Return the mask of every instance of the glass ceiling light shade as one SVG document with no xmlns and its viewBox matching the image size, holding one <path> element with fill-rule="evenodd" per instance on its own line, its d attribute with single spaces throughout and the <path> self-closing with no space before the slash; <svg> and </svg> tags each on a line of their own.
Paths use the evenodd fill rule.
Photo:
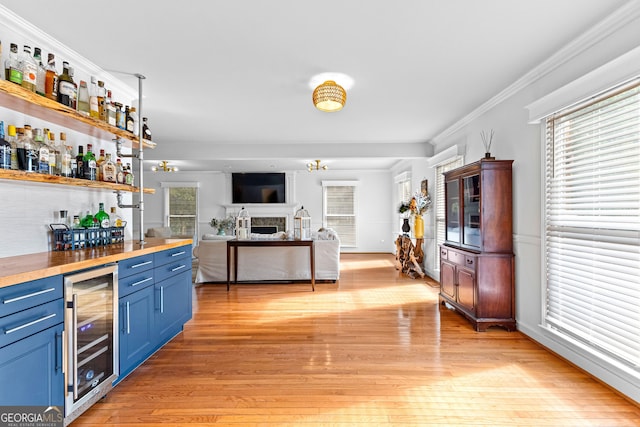
<svg viewBox="0 0 640 427">
<path fill-rule="evenodd" d="M 315 160 L 315 163 L 312 162 L 307 164 L 307 168 L 309 172 L 312 172 L 314 170 L 328 170 L 328 166 L 326 165 L 320 166 L 321 160 Z"/>
<path fill-rule="evenodd" d="M 313 92 L 313 102 L 316 108 L 325 112 L 336 112 L 341 110 L 344 106 L 347 97 L 346 92 L 343 87 L 339 85 L 333 80 L 328 80 L 315 88 Z"/>
<path fill-rule="evenodd" d="M 164 161 L 159 162 L 157 166 L 154 166 L 150 169 L 155 172 L 161 171 L 164 172 L 177 172 L 179 168 L 175 167 L 169 166 L 168 161 Z"/>
</svg>

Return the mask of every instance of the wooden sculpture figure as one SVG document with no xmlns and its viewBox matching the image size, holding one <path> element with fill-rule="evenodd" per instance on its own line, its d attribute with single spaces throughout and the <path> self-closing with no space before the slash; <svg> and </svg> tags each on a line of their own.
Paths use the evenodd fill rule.
<svg viewBox="0 0 640 427">
<path fill-rule="evenodd" d="M 408 236 L 400 235 L 396 240 L 396 269 L 400 270 L 405 274 L 412 278 L 421 277 L 422 279 L 425 275 L 415 255 L 415 247 Z"/>
</svg>

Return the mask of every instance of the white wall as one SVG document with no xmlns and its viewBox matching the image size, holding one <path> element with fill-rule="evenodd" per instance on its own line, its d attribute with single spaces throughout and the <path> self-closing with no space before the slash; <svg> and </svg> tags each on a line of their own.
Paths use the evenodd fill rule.
<svg viewBox="0 0 640 427">
<path fill-rule="evenodd" d="M 490 152 L 498 159 L 513 159 L 514 229 L 514 248 L 516 264 L 516 317 L 519 330 L 621 391 L 636 401 L 640 401 L 640 383 L 626 372 L 589 355 L 586 351 L 557 339 L 541 326 L 543 309 L 542 228 L 541 215 L 543 207 L 542 180 L 543 163 L 542 158 L 543 143 L 540 125 L 528 124 L 528 104 L 584 75 L 624 53 L 640 45 L 640 23 L 638 7 L 634 7 L 631 16 L 636 16 L 629 22 L 625 22 L 630 15 L 623 15 L 615 22 L 621 27 L 613 28 L 609 24 L 601 34 L 589 34 L 583 41 L 538 71 L 536 75 L 529 75 L 519 83 L 519 87 L 512 95 L 495 98 L 492 106 L 483 113 L 461 121 L 462 125 L 436 139 L 436 154 L 455 145 L 466 145 L 465 163 L 476 161 L 485 154 L 479 132 L 493 129 L 496 135 Z"/>
<path fill-rule="evenodd" d="M 287 172 L 292 175 L 294 200 L 286 202 L 302 205 L 307 209 L 312 219 L 312 229 L 319 229 L 322 225 L 322 180 L 352 180 L 360 182 L 357 188 L 357 224 L 357 236 L 358 246 L 354 248 L 343 248 L 342 252 L 393 252 L 394 250 L 390 233 L 392 219 L 389 210 L 390 191 L 391 191 L 390 175 L 388 171 L 328 171 L 315 172 L 299 171 Z M 156 188 L 156 194 L 145 196 L 145 228 L 164 225 L 163 189 L 160 182 L 199 182 L 199 236 L 215 231 L 208 225 L 212 217 L 222 217 L 226 214 L 223 205 L 230 203 L 226 198 L 228 184 L 224 172 L 181 172 L 177 173 L 145 173 L 145 188 Z"/>
</svg>

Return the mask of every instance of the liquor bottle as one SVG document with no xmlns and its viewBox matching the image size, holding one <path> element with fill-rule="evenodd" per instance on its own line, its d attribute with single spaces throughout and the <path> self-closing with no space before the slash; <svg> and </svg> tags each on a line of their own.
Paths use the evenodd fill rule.
<svg viewBox="0 0 640 427">
<path fill-rule="evenodd" d="M 114 105 L 115 105 L 116 113 L 116 126 L 121 129 L 126 129 L 126 118 L 125 113 L 123 109 L 123 105 L 121 103 L 115 102 Z"/>
<path fill-rule="evenodd" d="M 89 91 L 90 117 L 100 120 L 100 113 L 98 95 L 98 87 L 96 81 L 96 77 L 91 75 L 91 85 Z"/>
<path fill-rule="evenodd" d="M 35 59 L 31 55 L 31 50 L 30 46 L 24 45 L 23 49 L 23 53 L 20 60 L 22 68 L 22 81 L 21 86 L 25 88 L 30 91 L 35 92 L 36 88 L 38 68 L 38 64 Z"/>
<path fill-rule="evenodd" d="M 89 210 L 87 210 L 85 216 L 81 219 L 80 223 L 81 227 L 86 228 L 93 228 L 94 226 L 94 218 L 92 214 L 91 214 Z"/>
<path fill-rule="evenodd" d="M 82 145 L 78 145 L 78 153 L 75 158 L 76 162 L 75 173 L 75 178 L 84 179 L 84 150 Z"/>
<path fill-rule="evenodd" d="M 72 103 L 71 108 L 77 110 L 77 99 L 78 85 L 77 85 L 74 80 L 73 87 L 73 92 Z M 75 71 L 73 67 L 70 66 L 68 72 L 69 75 L 72 80 L 75 75 Z"/>
<path fill-rule="evenodd" d="M 102 165 L 102 173 L 101 171 L 102 180 L 106 182 L 110 182 L 117 183 L 117 170 L 116 166 L 113 162 L 111 153 L 107 153 L 105 162 Z"/>
<path fill-rule="evenodd" d="M 5 61 L 5 80 L 21 85 L 23 80 L 22 69 L 20 65 L 20 60 L 18 52 L 18 46 L 14 43 L 10 43 L 10 52 L 8 57 Z"/>
<path fill-rule="evenodd" d="M 77 95 L 77 111 L 83 115 L 90 116 L 90 104 L 89 93 L 86 81 L 81 80 Z"/>
<path fill-rule="evenodd" d="M 38 153 L 35 144 L 33 140 L 31 127 L 28 124 L 23 127 L 18 129 L 18 145 L 17 149 L 18 153 L 18 159 L 19 169 L 28 172 L 38 172 Z"/>
<path fill-rule="evenodd" d="M 123 221 L 121 217 L 117 214 L 115 205 L 110 208 L 111 215 L 110 213 L 110 218 L 112 226 L 117 227 L 122 227 L 123 225 Z"/>
<path fill-rule="evenodd" d="M 5 139 L 4 122 L 0 120 L 0 169 L 11 169 L 11 144 Z"/>
<path fill-rule="evenodd" d="M 92 144 L 87 144 L 87 152 L 83 155 L 84 179 L 95 181 L 96 179 L 96 159 L 94 154 L 92 151 Z"/>
<path fill-rule="evenodd" d="M 76 87 L 75 83 L 72 78 L 69 74 L 69 66 L 68 62 L 64 61 L 63 64 L 63 72 L 58 76 L 57 97 L 58 102 L 69 107 L 74 108 L 74 101 L 75 97 Z"/>
<path fill-rule="evenodd" d="M 117 158 L 116 165 L 116 182 L 119 184 L 124 184 L 125 182 L 124 173 L 124 169 L 120 158 Z"/>
<path fill-rule="evenodd" d="M 108 90 L 106 100 L 105 98 L 106 122 L 110 125 L 115 126 L 117 125 L 116 108 L 115 104 L 112 101 L 112 95 L 111 90 Z"/>
<path fill-rule="evenodd" d="M 60 170 L 58 166 L 58 161 L 61 155 L 60 151 L 60 147 L 56 143 L 55 136 L 53 132 L 48 131 L 45 135 L 45 143 L 49 145 L 49 175 L 60 175 Z"/>
<path fill-rule="evenodd" d="M 125 168 L 125 184 L 133 186 L 134 184 L 134 176 L 130 163 L 127 163 L 126 167 Z"/>
<path fill-rule="evenodd" d="M 38 152 L 38 172 L 44 174 L 48 174 L 49 170 L 49 147 L 44 143 L 44 139 L 43 130 L 36 127 L 33 131 L 33 140 L 35 145 Z"/>
<path fill-rule="evenodd" d="M 148 126 L 148 120 L 145 116 L 143 119 L 143 138 L 150 141 L 152 140 L 152 137 L 150 128 Z"/>
<path fill-rule="evenodd" d="M 130 107 L 129 112 L 127 119 L 127 130 L 131 132 L 136 136 L 137 136 L 139 132 L 138 125 L 138 117 L 137 112 L 135 107 Z"/>
<path fill-rule="evenodd" d="M 71 146 L 66 146 L 66 135 L 63 131 L 60 134 L 60 165 L 59 167 L 60 175 L 64 177 L 72 177 L 73 175 L 71 167 Z"/>
<path fill-rule="evenodd" d="M 8 138 L 7 140 L 11 146 L 11 170 L 19 170 L 17 144 L 16 129 L 14 125 L 9 125 L 7 130 Z"/>
<path fill-rule="evenodd" d="M 99 119 L 104 122 L 107 122 L 106 111 L 105 106 L 106 92 L 103 81 L 98 81 L 97 98 L 98 96 Z"/>
<path fill-rule="evenodd" d="M 35 46 L 34 51 L 34 59 L 38 65 L 38 69 L 36 79 L 36 93 L 40 95 L 45 96 L 45 87 L 46 73 L 46 69 L 42 61 L 41 53 L 41 49 Z"/>
<path fill-rule="evenodd" d="M 100 149 L 98 159 L 97 157 L 96 164 L 96 180 L 99 181 L 103 181 L 102 174 L 102 166 L 106 160 L 105 155 L 105 151 L 104 149 Z"/>
<path fill-rule="evenodd" d="M 48 59 L 45 77 L 45 96 L 50 99 L 57 101 L 58 75 L 55 65 L 55 57 L 53 53 L 48 53 Z"/>
<path fill-rule="evenodd" d="M 103 228 L 109 228 L 110 226 L 110 219 L 109 214 L 106 213 L 104 209 L 104 203 L 100 202 L 99 205 L 99 210 L 94 216 L 98 221 L 100 227 Z"/>
</svg>

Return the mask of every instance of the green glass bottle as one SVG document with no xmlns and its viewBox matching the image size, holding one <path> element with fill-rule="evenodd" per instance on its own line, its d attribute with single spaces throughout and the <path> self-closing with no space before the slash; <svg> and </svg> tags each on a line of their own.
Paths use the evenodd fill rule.
<svg viewBox="0 0 640 427">
<path fill-rule="evenodd" d="M 93 216 L 97 219 L 98 223 L 101 228 L 109 228 L 110 226 L 110 218 L 109 214 L 106 213 L 104 209 L 104 203 L 99 203 L 99 211 Z"/>
<path fill-rule="evenodd" d="M 95 156 L 92 150 L 92 144 L 87 144 L 87 152 L 84 154 L 83 159 L 84 179 L 95 181 L 97 178 L 97 161 Z"/>
<path fill-rule="evenodd" d="M 94 226 L 94 218 L 92 214 L 87 210 L 86 214 L 81 220 L 80 225 L 84 228 L 93 228 Z"/>
</svg>

